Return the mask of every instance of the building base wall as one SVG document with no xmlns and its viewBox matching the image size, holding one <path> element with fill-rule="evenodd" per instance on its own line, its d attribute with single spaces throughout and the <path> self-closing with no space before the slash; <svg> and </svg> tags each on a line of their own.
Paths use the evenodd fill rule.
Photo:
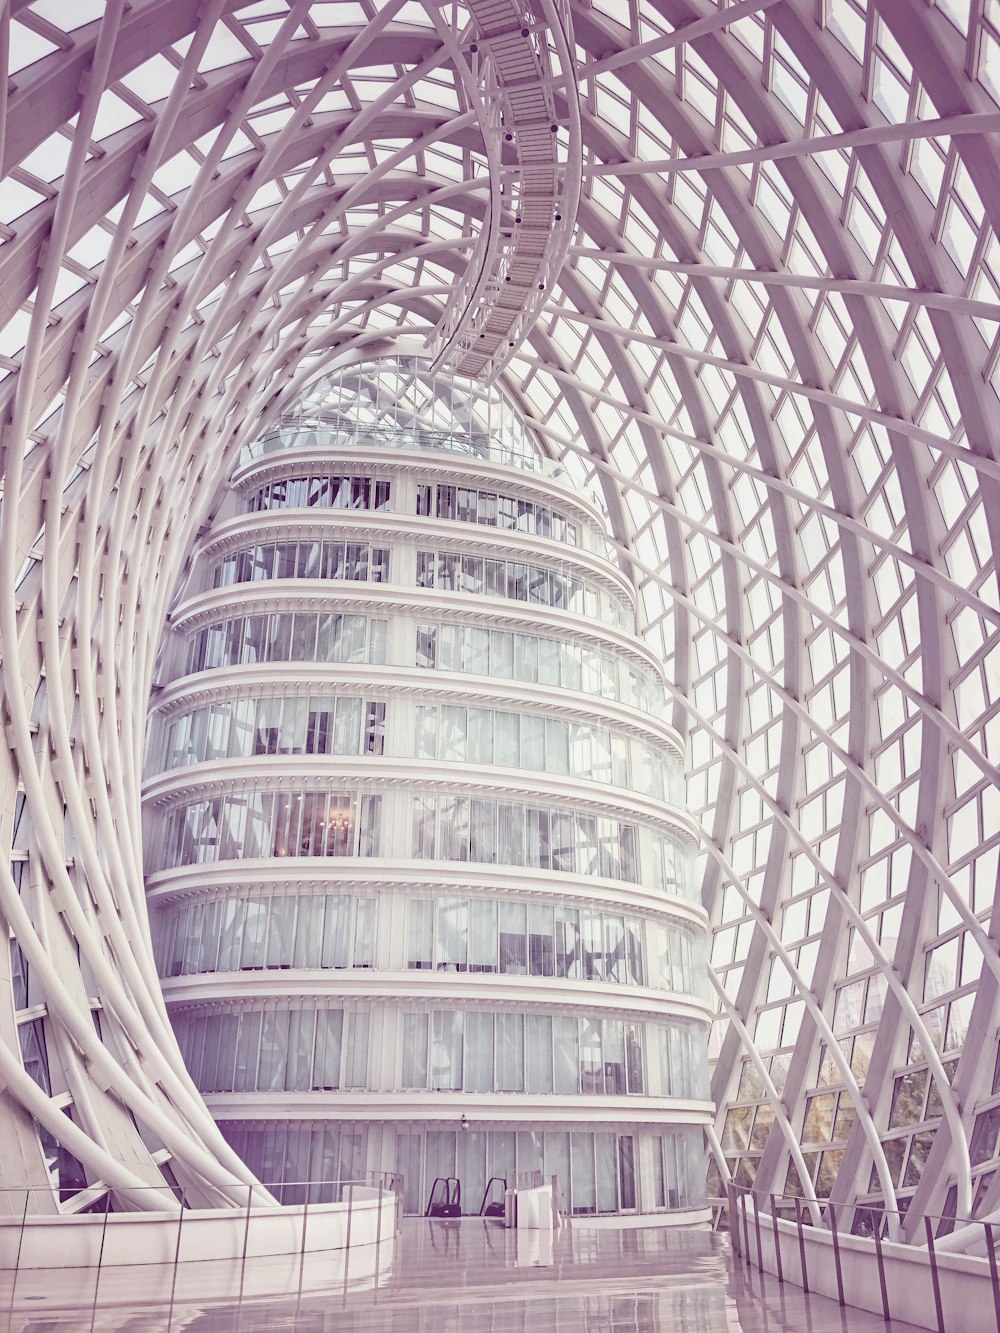
<svg viewBox="0 0 1000 1333">
<path fill-rule="evenodd" d="M 449 1190 L 450 1199 L 459 1194 L 457 1215 L 478 1216 L 484 1206 L 502 1204 L 504 1188 L 557 1178 L 559 1211 L 578 1220 L 594 1217 L 690 1218 L 692 1210 L 701 1218 L 708 1216 L 705 1194 L 705 1153 L 701 1127 L 593 1120 L 589 1126 L 546 1121 L 527 1127 L 517 1122 L 472 1120 L 453 1113 L 449 1122 L 401 1121 L 364 1122 L 257 1119 L 219 1120 L 221 1130 L 251 1171 L 282 1201 L 290 1203 L 321 1199 L 331 1184 L 370 1177 L 372 1173 L 394 1173 L 403 1177 L 403 1211 L 410 1216 L 425 1216 L 436 1182 L 459 1181 L 460 1191 Z"/>
</svg>

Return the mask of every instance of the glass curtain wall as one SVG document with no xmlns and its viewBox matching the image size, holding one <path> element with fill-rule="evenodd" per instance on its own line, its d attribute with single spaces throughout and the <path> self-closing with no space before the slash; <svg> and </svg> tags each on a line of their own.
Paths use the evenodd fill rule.
<svg viewBox="0 0 1000 1333">
<path fill-rule="evenodd" d="M 151 718 L 146 817 L 155 954 L 189 1071 L 249 1166 L 290 1200 L 330 1198 L 366 1169 L 402 1171 L 409 1211 L 423 1211 L 436 1176 L 459 1175 L 465 1211 L 477 1211 L 492 1176 L 555 1175 L 564 1205 L 580 1215 L 693 1210 L 704 1205 L 703 1126 L 709 1123 L 705 919 L 692 887 L 696 831 L 682 804 L 684 745 L 666 723 L 663 678 L 636 634 L 635 595 L 610 557 L 603 514 L 589 496 L 530 451 L 508 408 L 468 386 L 468 437 L 434 413 L 402 422 L 378 387 L 376 413 L 348 407 L 347 378 L 331 381 L 329 407 L 314 399 L 242 457 L 173 612 L 167 678 Z M 44 1052 L 25 1024 L 26 1063 L 44 1075 Z M 416 1096 L 431 1120 L 413 1124 L 403 1108 Z"/>
</svg>

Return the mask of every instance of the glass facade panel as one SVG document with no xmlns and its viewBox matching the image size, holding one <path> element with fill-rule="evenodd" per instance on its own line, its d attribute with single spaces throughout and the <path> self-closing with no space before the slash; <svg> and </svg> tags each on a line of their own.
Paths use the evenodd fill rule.
<svg viewBox="0 0 1000 1333">
<path fill-rule="evenodd" d="M 381 795 L 311 791 L 269 792 L 259 788 L 244 788 L 213 798 L 175 806 L 159 819 L 160 838 L 150 852 L 151 862 L 159 870 L 199 863 L 267 857 L 379 856 Z"/>
<path fill-rule="evenodd" d="M 280 612 L 232 618 L 195 631 L 189 636 L 185 671 L 189 674 L 222 667 L 293 660 L 292 616 Z M 300 660 L 323 662 L 380 663 L 385 661 L 385 622 L 354 613 L 310 613 L 300 621 L 300 631 L 295 643 Z"/>
<path fill-rule="evenodd" d="M 274 579 L 318 579 L 381 582 L 389 580 L 390 549 L 361 542 L 307 539 L 265 542 L 234 548 L 216 561 L 209 569 L 207 579 L 209 586 L 215 588 L 249 582 L 259 583 Z"/>
<path fill-rule="evenodd" d="M 529 806 L 520 802 L 449 796 L 422 796 L 414 804 L 413 855 L 418 858 L 522 866 L 586 876 L 597 876 L 640 883 L 637 827 L 612 818 L 591 816 L 561 807 Z M 666 893 L 691 892 L 677 877 L 691 855 L 691 849 L 670 841 L 670 861 L 674 877 L 668 880 L 660 873 L 667 837 L 653 834 L 653 877 L 657 888 Z"/>
<path fill-rule="evenodd" d="M 244 1003 L 225 1010 L 200 1008 L 178 1012 L 173 1022 L 187 1066 L 203 1092 L 239 1092 L 335 1090 L 342 1086 L 342 1046 L 344 1014 L 342 1009 L 307 1007 L 250 1008 Z M 367 1056 L 367 1020 L 351 1038 L 348 1076 L 355 1077 Z"/>
<path fill-rule="evenodd" d="M 228 1005 L 210 1004 L 184 1007 L 173 1019 L 187 1067 L 205 1092 L 316 1091 L 370 1087 L 371 1036 L 376 1022 L 384 1040 L 398 1041 L 403 1060 L 392 1084 L 402 1090 L 425 1090 L 436 1093 L 532 1093 L 595 1097 L 683 1097 L 708 1100 L 707 1082 L 662 1058 L 665 1047 L 687 1059 L 705 1059 L 703 1030 L 687 1021 L 640 1023 L 586 1015 L 458 1008 L 404 1008 L 401 1013 L 381 1003 L 358 1002 L 349 1009 L 323 1001 L 261 1002 L 247 1000 Z M 644 1066 L 647 1046 L 659 1054 L 648 1077 Z"/>
<path fill-rule="evenodd" d="M 388 510 L 391 506 L 391 482 L 362 476 L 313 474 L 309 476 L 294 476 L 271 482 L 253 490 L 247 495 L 245 503 L 247 513 L 300 507 L 368 510 Z"/>
<path fill-rule="evenodd" d="M 527 769 L 552 774 L 570 774 L 599 782 L 634 788 L 663 801 L 677 796 L 680 763 L 673 751 L 636 743 L 634 748 L 640 762 L 636 766 L 636 781 L 632 782 L 631 741 L 609 729 L 535 714 L 496 711 L 458 705 L 420 706 L 416 710 L 414 753 L 417 757 Z"/>
<path fill-rule="evenodd" d="M 165 727 L 162 766 L 167 770 L 193 763 L 270 754 L 302 754 L 335 755 L 382 754 L 384 746 L 385 704 L 355 696 L 306 693 L 297 695 L 234 698 L 173 715 Z"/>
<path fill-rule="evenodd" d="M 460 557 L 447 551 L 419 551 L 417 557 L 416 586 L 504 598 L 557 608 L 624 629 L 633 613 L 622 593 L 614 593 L 571 572 L 510 560 L 474 557 Z M 538 679 L 538 639 L 528 638 L 524 650 L 531 655 L 521 668 L 528 675 L 515 672 L 518 679 Z"/>
<path fill-rule="evenodd" d="M 493 629 L 487 632 L 473 625 L 442 621 L 422 621 L 418 624 L 416 665 L 433 670 L 454 671 L 556 686 L 564 690 L 614 699 L 661 717 L 665 703 L 663 685 L 651 666 L 629 662 L 609 649 L 602 653 L 574 642 L 547 636 Z M 682 799 L 679 765 L 668 780 L 673 784 L 667 795 L 673 801 Z"/>
<path fill-rule="evenodd" d="M 705 992 L 704 975 L 696 960 L 703 941 L 700 932 L 675 923 L 668 924 L 587 909 L 504 900 L 443 898 L 435 901 L 411 899 L 408 907 L 407 968 L 567 977 L 626 985 L 644 985 L 700 996 Z M 655 943 L 650 967 L 646 968 L 646 936 Z"/>
<path fill-rule="evenodd" d="M 232 895 L 206 903 L 183 900 L 158 908 L 154 920 L 154 953 L 162 976 L 177 976 L 218 971 L 235 971 L 265 968 L 319 968 L 372 967 L 377 903 L 374 898 L 356 898 L 349 895 L 316 893 L 293 893 L 277 890 L 246 899 Z"/>
</svg>

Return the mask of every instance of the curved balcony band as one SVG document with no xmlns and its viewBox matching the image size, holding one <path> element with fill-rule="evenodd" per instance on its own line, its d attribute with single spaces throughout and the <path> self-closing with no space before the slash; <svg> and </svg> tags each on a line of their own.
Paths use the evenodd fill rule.
<svg viewBox="0 0 1000 1333">
<path fill-rule="evenodd" d="M 271 479 L 264 481 L 253 475 L 244 480 L 242 502 L 247 514 L 272 515 L 289 510 L 342 511 L 421 516 L 425 518 L 485 526 L 504 532 L 518 533 L 600 551 L 606 550 L 606 541 L 575 505 L 539 495 L 527 488 L 488 490 L 464 477 L 465 486 L 455 481 L 426 481 L 418 483 L 406 509 L 398 504 L 399 488 L 394 492 L 392 475 L 381 477 L 352 472 L 334 473 L 285 467 L 277 478 L 273 467 L 266 470 Z"/>
<path fill-rule="evenodd" d="M 180 633 L 168 654 L 174 665 L 164 664 L 168 679 L 218 668 L 281 662 L 363 663 L 367 666 L 400 665 L 489 676 L 614 699 L 656 715 L 664 708 L 662 685 L 645 655 L 635 651 L 626 636 L 605 625 L 588 631 L 581 617 L 520 606 L 511 614 L 505 605 L 488 614 L 481 599 L 463 599 L 458 606 L 440 593 L 414 592 L 404 621 L 399 591 L 380 586 L 361 590 L 349 583 L 338 588 L 337 611 L 329 610 L 330 598 L 304 583 L 282 597 L 266 585 L 250 584 L 240 590 L 240 601 L 248 611 L 233 616 L 232 595 L 219 592 L 201 595 L 178 613 L 176 625 Z M 388 619 L 391 615 L 404 636 L 393 643 L 393 663 L 389 663 Z M 295 627 L 291 615 L 304 617 Z"/>
<path fill-rule="evenodd" d="M 229 483 L 239 511 L 264 508 L 253 499 L 263 485 L 308 481 L 306 488 L 293 491 L 297 504 L 309 508 L 328 495 L 331 507 L 374 507 L 376 491 L 355 490 L 352 479 L 368 478 L 382 483 L 380 509 L 443 518 L 480 523 L 546 535 L 531 518 L 531 508 L 543 507 L 563 515 L 569 525 L 580 526 L 582 541 L 569 534 L 563 539 L 582 546 L 593 540 L 593 549 L 607 553 L 606 502 L 601 490 L 569 473 L 565 466 L 535 453 L 511 455 L 505 460 L 493 455 L 495 440 L 486 445 L 487 454 L 447 449 L 450 444 L 469 442 L 458 437 L 424 434 L 411 437 L 397 431 L 372 432 L 361 428 L 340 432 L 320 427 L 309 429 L 285 425 L 245 452 Z M 291 497 L 277 492 L 278 507 L 283 507 Z M 325 485 L 330 478 L 349 479 L 336 487 Z"/>
<path fill-rule="evenodd" d="M 607 543 L 600 533 L 585 526 L 582 531 L 590 540 L 580 541 L 580 524 L 568 522 L 555 524 L 550 505 L 544 533 L 533 530 L 537 512 L 531 525 L 521 522 L 498 524 L 451 505 L 450 512 L 421 514 L 423 504 L 418 496 L 415 508 L 402 512 L 383 503 L 380 507 L 309 505 L 305 480 L 301 490 L 286 503 L 235 513 L 213 526 L 200 545 L 201 558 L 232 547 L 237 543 L 264 531 L 276 537 L 302 535 L 334 536 L 378 533 L 384 540 L 401 546 L 438 538 L 455 550 L 498 552 L 515 559 L 541 554 L 630 598 L 634 596 L 633 586 L 617 567 L 609 561 Z M 530 512 L 543 507 L 538 503 L 518 502 L 520 509 Z M 353 479 L 367 484 L 369 478 Z"/>
<path fill-rule="evenodd" d="M 387 910 L 391 924 L 400 916 L 393 895 L 338 891 L 339 886 L 290 888 L 282 884 L 269 890 L 220 892 L 181 897 L 159 911 L 154 948 L 164 979 L 224 972 L 279 970 L 373 969 L 456 975 L 555 978 L 570 982 L 649 989 L 706 998 L 702 923 L 684 920 L 668 912 L 640 916 L 604 900 L 592 899 L 585 905 L 565 901 L 489 896 L 428 896 L 404 893 L 405 943 L 378 928 Z"/>
<path fill-rule="evenodd" d="M 176 1003 L 172 1010 L 172 1021 L 189 1068 L 203 1092 L 337 1092 L 341 1090 L 552 1094 L 556 1096 L 675 1098 L 709 1103 L 705 1024 L 667 1015 L 655 1022 L 649 1016 L 569 1012 L 537 1005 L 522 1010 L 507 1002 L 500 1008 L 460 1006 L 453 997 L 377 1000 L 305 995 L 268 1004 L 252 995 L 235 1000 Z"/>
<path fill-rule="evenodd" d="M 307 691 L 287 683 L 280 691 L 242 690 L 220 696 L 220 690 L 175 696 L 170 711 L 151 718 L 151 751 L 164 771 L 210 761 L 273 755 L 365 755 L 416 758 L 576 775 L 590 781 L 626 788 L 677 804 L 682 798 L 683 773 L 677 753 L 647 731 L 641 739 L 608 721 L 596 710 L 583 720 L 525 708 L 482 707 L 482 696 L 473 694 L 472 700 L 416 702 L 426 696 L 416 689 L 411 693 L 370 690 L 362 694 L 313 687 Z"/>
<path fill-rule="evenodd" d="M 221 529 L 209 550 L 217 552 L 215 560 L 206 560 L 203 581 L 205 588 L 296 579 L 390 583 L 399 588 L 436 588 L 560 609 L 624 629 L 634 616 L 634 589 L 604 559 L 581 549 L 512 532 L 487 541 L 481 528 L 455 531 L 457 525 L 434 520 L 418 525 L 407 517 L 385 515 L 377 520 L 359 522 L 356 516 L 310 510 L 244 517 Z"/>
<path fill-rule="evenodd" d="M 398 896 L 404 918 L 394 909 L 389 913 L 394 932 L 389 935 L 393 966 L 404 967 L 405 905 L 409 899 L 465 898 L 501 896 L 530 902 L 556 902 L 585 911 L 602 904 L 610 910 L 633 913 L 654 921 L 665 918 L 702 931 L 706 916 L 696 894 L 688 891 L 686 874 L 677 875 L 676 892 L 666 893 L 649 885 L 560 872 L 484 863 L 429 861 L 390 861 L 384 858 L 270 858 L 251 861 L 208 862 L 152 872 L 145 877 L 147 896 L 159 914 L 176 902 L 205 900 L 215 897 L 270 897 L 277 893 L 315 893 L 342 892 L 388 900 Z"/>
<path fill-rule="evenodd" d="M 473 671 L 450 670 L 446 677 L 428 677 L 429 666 L 366 664 L 363 683 L 350 668 L 330 663 L 300 664 L 276 669 L 268 664 L 246 664 L 221 670 L 209 668 L 195 679 L 180 677 L 158 688 L 151 713 L 147 748 L 151 766 L 170 720 L 220 699 L 240 700 L 293 699 L 306 694 L 323 695 L 332 699 L 369 696 L 404 702 L 419 695 L 423 702 L 469 706 L 488 705 L 492 711 L 539 712 L 550 717 L 557 709 L 567 720 L 614 729 L 623 735 L 654 747 L 681 766 L 683 762 L 683 745 L 677 733 L 663 717 L 639 708 L 634 699 L 625 703 L 600 692 L 601 671 L 588 672 L 586 691 L 579 690 L 570 695 L 550 679 L 560 680 L 561 668 L 557 653 L 543 659 L 541 672 L 536 643 L 530 663 L 524 661 L 523 644 L 518 645 L 522 666 L 529 665 L 536 680 L 519 680 L 510 676 L 476 679 Z M 489 639 L 485 663 L 469 659 L 469 668 L 489 665 Z M 617 682 L 611 677 L 607 682 L 609 687 Z"/>
<path fill-rule="evenodd" d="M 414 468 L 430 478 L 442 475 L 451 467 L 474 461 L 476 474 L 512 487 L 541 479 L 547 489 L 587 503 L 602 525 L 608 508 L 602 491 L 578 469 L 540 452 L 522 417 L 502 392 L 476 381 L 448 380 L 448 410 L 441 415 L 432 399 L 422 408 L 391 384 L 396 369 L 404 380 L 411 378 L 410 367 L 395 357 L 384 357 L 360 396 L 351 369 L 334 370 L 293 404 L 285 404 L 278 422 L 242 446 L 230 482 L 237 487 L 249 472 L 269 463 L 281 465 L 283 459 L 321 454 L 325 460 L 340 459 L 346 449 L 360 468 L 388 457 L 400 468 Z M 429 421 L 426 408 L 438 417 Z"/>
</svg>

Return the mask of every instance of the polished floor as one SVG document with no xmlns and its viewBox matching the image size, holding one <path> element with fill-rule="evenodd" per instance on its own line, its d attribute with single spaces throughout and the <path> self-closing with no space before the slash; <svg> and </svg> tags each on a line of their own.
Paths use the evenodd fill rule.
<svg viewBox="0 0 1000 1333">
<path fill-rule="evenodd" d="M 105 1281 L 95 1293 L 77 1289 L 75 1302 L 54 1278 L 45 1290 L 16 1288 L 0 1327 L 18 1333 L 231 1333 L 269 1333 L 287 1329 L 310 1333 L 762 1333 L 779 1330 L 804 1333 L 908 1333 L 914 1326 L 839 1307 L 835 1303 L 744 1269 L 731 1255 L 726 1237 L 704 1231 L 575 1227 L 551 1239 L 540 1234 L 506 1232 L 495 1223 L 469 1218 L 459 1222 L 410 1220 L 380 1266 L 378 1284 L 341 1270 L 323 1289 L 312 1272 L 309 1286 L 279 1299 L 247 1296 L 237 1300 L 129 1300 L 129 1286 L 137 1294 L 136 1283 Z"/>
</svg>

